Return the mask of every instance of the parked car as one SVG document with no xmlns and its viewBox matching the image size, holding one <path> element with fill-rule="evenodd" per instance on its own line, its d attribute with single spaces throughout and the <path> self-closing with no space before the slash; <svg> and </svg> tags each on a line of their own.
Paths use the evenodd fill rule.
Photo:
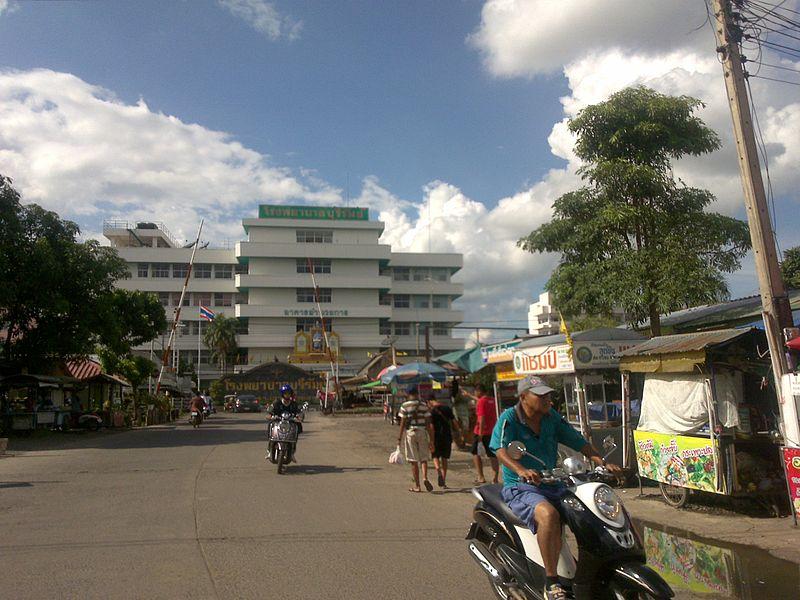
<svg viewBox="0 0 800 600">
<path fill-rule="evenodd" d="M 261 412 L 261 406 L 255 396 L 249 395 L 241 395 L 236 398 L 234 405 L 233 412 L 237 413 L 240 412 Z"/>
</svg>

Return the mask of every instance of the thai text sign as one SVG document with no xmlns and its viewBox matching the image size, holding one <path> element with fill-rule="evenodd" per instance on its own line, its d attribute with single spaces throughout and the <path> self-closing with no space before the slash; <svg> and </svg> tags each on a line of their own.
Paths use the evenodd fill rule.
<svg viewBox="0 0 800 600">
<path fill-rule="evenodd" d="M 788 484 L 792 506 L 797 520 L 800 521 L 800 448 L 795 448 L 783 447 L 784 466 Z"/>
<path fill-rule="evenodd" d="M 341 220 L 355 220 L 364 221 L 368 220 L 368 208 L 350 207 L 325 207 L 303 206 L 259 205 L 259 218 L 268 219 L 280 218 L 291 219 Z"/>
<path fill-rule="evenodd" d="M 505 342 L 485 346 L 481 348 L 481 357 L 483 362 L 487 364 L 494 364 L 502 362 L 512 361 L 514 349 L 522 340 L 513 340 L 515 341 Z"/>
<path fill-rule="evenodd" d="M 619 353 L 635 346 L 639 342 L 622 341 L 589 341 L 585 342 L 575 342 L 574 347 L 574 364 L 577 369 L 604 368 L 611 368 L 619 366 Z"/>
<path fill-rule="evenodd" d="M 320 385 L 320 380 L 308 378 L 289 382 L 276 380 L 272 381 L 237 381 L 226 379 L 224 381 L 225 393 L 231 393 L 236 392 L 251 393 L 257 395 L 261 392 L 277 392 L 284 383 L 289 383 L 296 391 L 305 390 L 316 390 Z"/>
<path fill-rule="evenodd" d="M 642 477 L 672 485 L 722 494 L 718 481 L 717 458 L 716 443 L 709 438 L 657 433 L 635 430 L 634 437 L 636 455 L 639 473 Z"/>
<path fill-rule="evenodd" d="M 574 371 L 574 365 L 570 353 L 568 345 L 533 347 L 514 351 L 514 370 L 520 374 L 546 374 L 569 373 Z"/>
<path fill-rule="evenodd" d="M 319 311 L 315 309 L 284 309 L 284 316 L 298 316 L 319 317 Z M 346 309 L 340 309 L 336 310 L 332 309 L 322 309 L 322 316 L 325 317 L 348 316 L 349 311 Z"/>
</svg>

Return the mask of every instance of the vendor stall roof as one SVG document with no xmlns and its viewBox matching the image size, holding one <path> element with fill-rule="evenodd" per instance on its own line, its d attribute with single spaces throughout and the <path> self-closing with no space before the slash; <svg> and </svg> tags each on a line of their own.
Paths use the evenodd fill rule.
<svg viewBox="0 0 800 600">
<path fill-rule="evenodd" d="M 618 341 L 642 341 L 648 339 L 638 332 L 623 328 L 597 328 L 573 333 L 571 336 L 573 342 L 590 342 L 601 341 L 605 342 Z M 515 349 L 522 349 L 543 346 L 547 346 L 566 343 L 566 334 L 556 334 L 554 335 L 533 337 L 525 340 L 518 345 Z"/>
<path fill-rule="evenodd" d="M 460 369 L 469 373 L 473 373 L 481 369 L 486 366 L 482 359 L 481 350 L 481 346 L 476 346 L 470 348 L 459 350 L 442 355 L 434 359 L 435 363 L 445 366 L 451 365 L 457 369 Z"/>
<path fill-rule="evenodd" d="M 748 334 L 751 330 L 733 329 L 723 329 L 725 330 L 670 335 L 655 337 L 627 350 L 620 353 L 621 357 L 670 354 L 702 351 L 708 348 L 718 346 L 729 342 L 741 336 Z"/>
</svg>

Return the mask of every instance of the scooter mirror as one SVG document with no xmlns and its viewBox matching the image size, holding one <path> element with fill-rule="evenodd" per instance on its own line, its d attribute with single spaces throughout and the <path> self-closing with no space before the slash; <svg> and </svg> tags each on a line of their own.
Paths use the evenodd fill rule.
<svg viewBox="0 0 800 600">
<path fill-rule="evenodd" d="M 522 442 L 518 441 L 513 441 L 508 444 L 507 448 L 507 452 L 510 457 L 515 460 L 521 459 L 526 452 L 526 446 Z"/>
</svg>

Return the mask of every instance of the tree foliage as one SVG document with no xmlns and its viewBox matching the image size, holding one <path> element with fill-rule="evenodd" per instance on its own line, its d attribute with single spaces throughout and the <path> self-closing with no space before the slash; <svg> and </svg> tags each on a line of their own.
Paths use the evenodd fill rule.
<svg viewBox="0 0 800 600">
<path fill-rule="evenodd" d="M 785 251 L 781 265 L 781 269 L 784 282 L 787 288 L 800 289 L 800 246 L 796 246 Z"/>
<path fill-rule="evenodd" d="M 203 342 L 210 351 L 212 360 L 216 362 L 223 373 L 227 373 L 229 363 L 233 358 L 238 350 L 238 346 L 236 338 L 237 333 L 238 321 L 235 317 L 227 317 L 223 314 L 217 314 L 209 324 L 203 334 Z"/>
<path fill-rule="evenodd" d="M 660 315 L 680 308 L 723 300 L 729 296 L 723 274 L 737 270 L 751 243 L 746 222 L 704 210 L 715 200 L 711 192 L 687 186 L 673 176 L 671 162 L 687 155 L 700 155 L 719 148 L 719 137 L 693 114 L 702 102 L 686 96 L 669 97 L 643 87 L 633 87 L 613 95 L 606 101 L 586 108 L 570 121 L 570 130 L 578 136 L 575 151 L 585 165 L 578 171 L 586 185 L 555 200 L 553 219 L 518 241 L 518 245 L 529 252 L 558 252 L 562 257 L 546 286 L 565 315 L 609 314 L 613 307 L 622 307 L 633 325 L 650 319 L 653 336 L 660 334 Z"/>
<path fill-rule="evenodd" d="M 18 367 L 26 367 L 34 372 L 64 358 L 86 355 L 94 351 L 97 345 L 107 346 L 119 354 L 127 354 L 131 346 L 149 340 L 165 326 L 163 311 L 154 295 L 115 289 L 115 281 L 129 276 L 127 265 L 113 248 L 101 246 L 96 240 L 78 241 L 79 229 L 76 224 L 34 204 L 24 206 L 9 179 L 0 175 L 0 316 L 0 349 L 5 360 Z"/>
</svg>

